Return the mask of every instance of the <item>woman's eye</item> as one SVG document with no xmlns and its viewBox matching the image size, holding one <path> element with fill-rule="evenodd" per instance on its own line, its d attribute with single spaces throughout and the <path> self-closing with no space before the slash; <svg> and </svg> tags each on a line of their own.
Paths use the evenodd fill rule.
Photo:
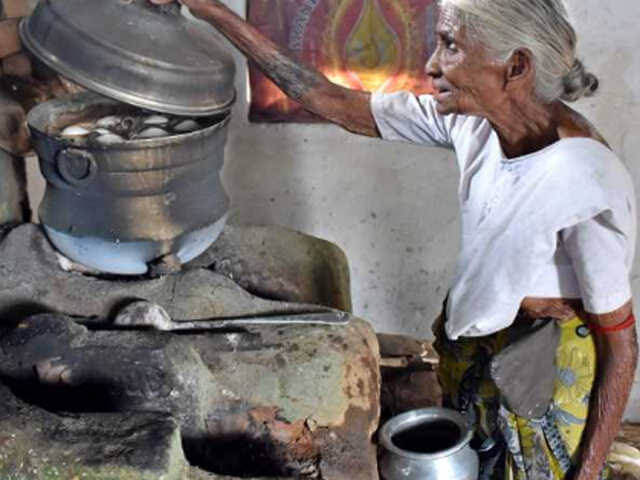
<svg viewBox="0 0 640 480">
<path fill-rule="evenodd" d="M 453 41 L 450 41 L 446 42 L 446 48 L 451 51 L 453 52 L 457 51 L 457 44 Z"/>
</svg>

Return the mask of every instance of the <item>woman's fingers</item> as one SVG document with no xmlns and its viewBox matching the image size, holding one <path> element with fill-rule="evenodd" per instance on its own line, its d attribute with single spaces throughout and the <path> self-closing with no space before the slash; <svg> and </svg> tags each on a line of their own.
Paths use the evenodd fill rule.
<svg viewBox="0 0 640 480">
<path fill-rule="evenodd" d="M 194 8 L 203 7 L 207 5 L 216 2 L 205 0 L 148 0 L 153 4 L 158 5 L 162 5 L 176 2 L 182 4 L 186 5 L 187 7 Z"/>
<path fill-rule="evenodd" d="M 148 1 L 154 5 L 160 6 L 172 3 L 178 3 L 186 6 L 190 10 L 191 14 L 197 18 L 204 18 L 205 13 L 208 7 L 220 3 L 216 0 L 150 0 Z"/>
<path fill-rule="evenodd" d="M 566 320 L 578 315 L 581 310 L 581 305 L 579 301 L 569 299 L 553 298 L 542 298 L 526 297 L 521 304 L 521 310 L 530 318 L 538 318 L 549 317 L 560 320 Z"/>
</svg>

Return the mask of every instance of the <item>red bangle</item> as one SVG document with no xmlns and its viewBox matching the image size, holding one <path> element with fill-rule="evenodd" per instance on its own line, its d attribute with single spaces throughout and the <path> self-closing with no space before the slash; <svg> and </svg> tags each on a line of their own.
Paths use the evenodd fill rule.
<svg viewBox="0 0 640 480">
<path fill-rule="evenodd" d="M 629 328 L 635 324 L 635 318 L 633 313 L 628 316 L 626 320 L 618 324 L 610 326 L 602 326 L 593 324 L 589 324 L 589 329 L 594 333 L 601 334 L 605 334 L 620 331 Z"/>
</svg>

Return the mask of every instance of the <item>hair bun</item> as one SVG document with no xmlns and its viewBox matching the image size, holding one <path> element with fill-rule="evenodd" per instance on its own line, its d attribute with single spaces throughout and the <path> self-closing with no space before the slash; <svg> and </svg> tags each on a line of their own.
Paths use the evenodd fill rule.
<svg viewBox="0 0 640 480">
<path fill-rule="evenodd" d="M 576 58 L 570 71 L 563 79 L 564 93 L 561 97 L 561 99 L 572 102 L 584 97 L 592 96 L 598 88 L 599 84 L 599 81 L 596 76 L 586 71 L 581 61 Z"/>
</svg>

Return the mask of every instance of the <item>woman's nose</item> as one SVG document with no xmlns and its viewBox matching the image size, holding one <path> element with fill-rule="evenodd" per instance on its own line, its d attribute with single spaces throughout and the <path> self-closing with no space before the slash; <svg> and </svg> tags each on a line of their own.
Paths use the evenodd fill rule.
<svg viewBox="0 0 640 480">
<path fill-rule="evenodd" d="M 438 56 L 438 49 L 435 50 L 427 62 L 425 66 L 425 73 L 429 76 L 433 77 L 437 77 L 441 74 L 440 67 Z"/>
</svg>

